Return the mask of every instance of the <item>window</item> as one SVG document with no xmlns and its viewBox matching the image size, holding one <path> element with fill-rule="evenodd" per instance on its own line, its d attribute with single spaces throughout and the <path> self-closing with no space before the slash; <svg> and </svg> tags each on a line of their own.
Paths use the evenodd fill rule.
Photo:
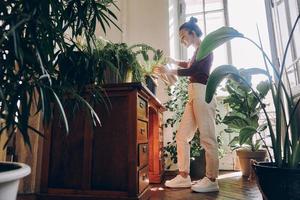
<svg viewBox="0 0 300 200">
<path fill-rule="evenodd" d="M 299 13 L 299 1 L 295 0 L 265 0 L 267 5 L 269 6 L 270 11 L 272 15 L 269 16 L 269 21 L 273 23 L 273 29 L 270 30 L 270 37 L 276 45 L 276 51 L 272 53 L 282 61 L 283 56 L 285 47 L 287 43 L 292 27 Z M 287 72 L 287 80 L 290 84 L 292 88 L 299 87 L 300 85 L 300 46 L 299 42 L 295 42 L 300 40 L 300 26 L 298 22 L 295 30 L 289 49 L 287 53 L 287 56 L 285 64 Z"/>
<path fill-rule="evenodd" d="M 220 27 L 227 25 L 228 21 L 226 19 L 226 10 L 227 0 L 182 0 L 180 4 L 180 24 L 181 24 L 189 20 L 192 16 L 198 19 L 198 24 L 202 31 L 204 36 Z M 230 59 L 229 60 L 228 49 L 230 48 L 229 44 L 222 46 L 213 52 L 216 58 L 219 58 L 214 60 L 214 64 L 213 68 L 222 64 L 228 63 Z M 184 59 L 193 57 L 194 49 L 190 48 L 187 50 L 181 47 L 181 54 Z"/>
</svg>

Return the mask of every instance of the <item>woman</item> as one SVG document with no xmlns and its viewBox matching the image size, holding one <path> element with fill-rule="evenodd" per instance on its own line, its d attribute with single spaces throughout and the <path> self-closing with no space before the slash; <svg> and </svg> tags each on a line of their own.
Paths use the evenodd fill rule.
<svg viewBox="0 0 300 200">
<path fill-rule="evenodd" d="M 193 17 L 188 21 L 180 26 L 179 31 L 180 41 L 187 47 L 193 46 L 196 49 L 192 58 L 189 62 L 179 61 L 169 58 L 170 62 L 181 67 L 181 69 L 175 69 L 171 70 L 165 67 L 157 67 L 155 70 L 157 73 L 182 76 L 189 76 L 190 82 L 188 88 L 189 101 L 186 105 L 185 110 L 176 135 L 178 162 L 179 174 L 174 179 L 166 181 L 165 185 L 170 188 L 191 187 L 192 190 L 196 192 L 208 192 L 219 191 L 218 183 L 216 179 L 218 175 L 218 168 L 219 164 L 218 157 L 218 146 L 215 133 L 215 114 L 216 104 L 214 99 L 209 105 L 205 101 L 205 95 L 206 85 L 213 59 L 213 55 L 211 54 L 199 61 L 195 60 L 201 42 L 200 38 L 203 34 L 197 24 L 197 19 Z M 197 128 L 200 130 L 200 141 L 202 146 L 205 150 L 206 162 L 206 176 L 193 185 L 191 184 L 191 180 L 189 175 L 190 167 L 190 147 L 189 143 L 192 139 Z"/>
</svg>

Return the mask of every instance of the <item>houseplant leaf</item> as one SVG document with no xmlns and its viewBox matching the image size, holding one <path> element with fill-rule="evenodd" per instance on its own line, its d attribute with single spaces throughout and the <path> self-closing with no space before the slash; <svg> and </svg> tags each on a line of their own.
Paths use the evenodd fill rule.
<svg viewBox="0 0 300 200">
<path fill-rule="evenodd" d="M 197 54 L 196 59 L 196 60 L 200 60 L 207 56 L 208 54 L 218 47 L 234 38 L 241 37 L 243 37 L 243 34 L 240 33 L 233 28 L 229 27 L 223 27 L 211 33 L 205 37 L 200 46 L 200 49 Z"/>
<path fill-rule="evenodd" d="M 239 134 L 239 141 L 240 145 L 241 145 L 247 142 L 247 140 L 251 139 L 256 132 L 256 129 L 251 126 L 246 126 L 245 128 L 241 129 L 240 133 Z"/>
</svg>

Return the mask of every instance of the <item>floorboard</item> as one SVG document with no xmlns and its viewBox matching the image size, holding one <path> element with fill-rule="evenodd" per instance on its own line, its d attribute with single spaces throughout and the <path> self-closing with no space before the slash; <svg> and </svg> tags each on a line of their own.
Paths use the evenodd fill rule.
<svg viewBox="0 0 300 200">
<path fill-rule="evenodd" d="M 161 184 L 150 184 L 151 192 L 151 196 L 150 200 L 262 200 L 261 194 L 255 182 L 256 181 L 248 181 L 246 177 L 242 177 L 241 172 L 222 172 L 218 179 L 219 183 L 220 191 L 216 193 L 217 192 L 209 193 L 196 193 L 191 191 L 191 189 L 174 189 L 166 188 Z M 17 200 L 36 200 L 35 195 L 19 195 Z M 173 177 L 171 176 L 166 178 L 169 179 Z"/>
<path fill-rule="evenodd" d="M 242 176 L 240 172 L 225 172 L 225 174 L 220 175 L 218 180 L 219 182 L 220 191 L 211 193 L 196 193 L 191 191 L 191 189 L 172 189 L 164 187 L 163 184 L 151 184 L 151 196 L 150 200 L 262 200 L 261 194 L 255 182 L 256 181 L 250 181 L 246 178 Z"/>
</svg>

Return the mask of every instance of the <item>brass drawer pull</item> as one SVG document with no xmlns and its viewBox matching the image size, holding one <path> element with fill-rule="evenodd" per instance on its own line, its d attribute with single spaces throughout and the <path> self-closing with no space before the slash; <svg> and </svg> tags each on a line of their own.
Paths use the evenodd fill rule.
<svg viewBox="0 0 300 200">
<path fill-rule="evenodd" d="M 142 148 L 144 153 L 148 152 L 147 151 L 147 146 L 143 146 L 143 148 Z"/>
<path fill-rule="evenodd" d="M 144 181 L 145 179 L 146 181 L 147 175 L 145 172 L 142 176 L 142 180 Z"/>
<path fill-rule="evenodd" d="M 144 104 L 141 100 L 139 103 L 140 108 L 144 108 L 145 105 Z"/>
<path fill-rule="evenodd" d="M 145 129 L 143 128 L 141 128 L 140 131 L 141 134 L 144 134 L 145 133 Z"/>
</svg>

